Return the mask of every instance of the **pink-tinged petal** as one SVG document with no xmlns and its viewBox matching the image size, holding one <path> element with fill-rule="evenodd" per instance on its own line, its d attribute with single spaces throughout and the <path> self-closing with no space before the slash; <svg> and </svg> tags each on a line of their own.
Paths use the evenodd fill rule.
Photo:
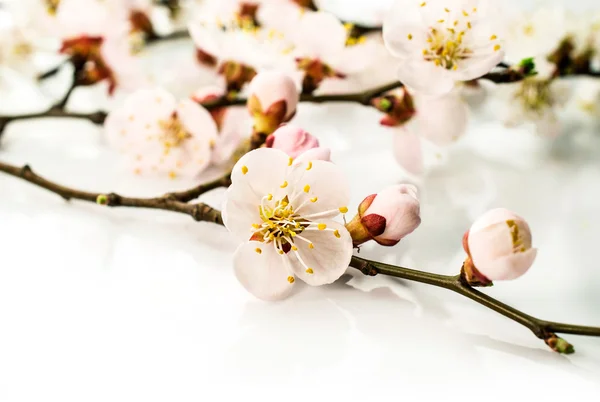
<svg viewBox="0 0 600 402">
<path fill-rule="evenodd" d="M 377 241 L 395 243 L 414 231 L 421 224 L 420 211 L 420 203 L 417 197 L 417 190 L 415 186 L 411 185 L 397 185 L 389 187 L 378 193 L 371 204 L 364 213 L 366 218 L 372 214 L 383 217 L 385 221 L 384 231 L 376 234 L 370 231 Z"/>
<path fill-rule="evenodd" d="M 345 28 L 341 22 L 333 15 L 325 12 L 315 12 L 311 13 L 306 13 L 299 22 L 295 43 L 296 43 L 298 52 L 304 56 L 327 60 L 330 58 L 337 58 L 344 48 L 346 43 L 347 33 Z"/>
<path fill-rule="evenodd" d="M 195 21 L 188 24 L 188 29 L 194 43 L 197 48 L 215 57 L 219 57 L 224 50 L 223 47 L 225 39 L 225 33 L 215 24 Z"/>
<path fill-rule="evenodd" d="M 518 278 L 525 274 L 532 266 L 537 256 L 537 249 L 530 249 L 524 252 L 513 254 L 490 261 L 486 263 L 481 263 L 476 265 L 476 269 L 487 278 L 492 281 L 509 280 L 513 280 Z"/>
<path fill-rule="evenodd" d="M 309 241 L 298 240 L 294 243 L 298 249 L 296 254 L 293 250 L 288 252 L 294 273 L 301 279 L 308 284 L 314 286 L 319 286 L 332 283 L 343 275 L 348 267 L 352 256 L 353 250 L 352 239 L 349 233 L 342 224 L 332 221 L 318 221 L 327 225 L 327 229 L 333 230 L 311 230 L 302 232 L 300 236 Z M 309 245 L 312 244 L 313 248 Z"/>
<path fill-rule="evenodd" d="M 258 74 L 251 82 L 249 86 L 249 98 L 256 96 L 264 113 L 268 112 L 272 106 L 284 100 L 286 108 L 285 121 L 291 117 L 296 113 L 296 109 L 299 99 L 299 92 L 293 79 L 286 74 L 276 71 L 265 71 Z"/>
<path fill-rule="evenodd" d="M 216 142 L 218 137 L 218 133 L 216 125 L 211 115 L 205 108 L 190 100 L 181 100 L 177 108 L 177 114 L 186 132 L 190 134 L 191 138 L 187 139 L 183 144 L 185 152 L 185 162 L 184 166 L 187 174 L 198 174 L 210 165 L 212 148 Z"/>
<path fill-rule="evenodd" d="M 298 215 L 310 220 L 316 216 L 320 219 L 330 219 L 340 214 L 340 209 L 347 208 L 350 200 L 350 187 L 347 177 L 341 168 L 333 163 L 319 160 L 295 164 L 288 178 L 294 192 L 290 196 L 290 201 Z"/>
<path fill-rule="evenodd" d="M 109 146 L 114 149 L 121 149 L 127 142 L 127 129 L 129 124 L 127 111 L 123 108 L 116 108 L 109 113 L 104 123 L 105 136 Z"/>
<path fill-rule="evenodd" d="M 399 164 L 410 173 L 418 175 L 422 174 L 424 170 L 423 151 L 421 141 L 418 136 L 411 131 L 403 127 L 396 129 L 394 136 L 394 154 Z"/>
<path fill-rule="evenodd" d="M 356 74 L 361 72 L 373 65 L 376 60 L 376 56 L 380 45 L 373 40 L 368 39 L 365 43 L 357 44 L 353 46 L 345 47 L 341 53 L 336 65 L 331 67 L 346 74 Z"/>
<path fill-rule="evenodd" d="M 259 213 L 259 205 L 261 205 L 261 200 L 247 184 L 243 183 L 230 186 L 226 193 L 225 200 L 222 206 L 222 215 L 225 227 L 240 241 L 248 241 L 251 237 L 254 230 L 253 225 L 261 225 L 263 222 Z"/>
<path fill-rule="evenodd" d="M 263 197 L 272 194 L 276 197 L 280 193 L 289 189 L 289 187 L 283 184 L 288 180 L 287 175 L 288 169 L 291 165 L 289 156 L 283 152 L 279 150 L 267 148 L 262 148 L 250 152 L 246 154 L 237 162 L 232 171 L 232 181 L 234 185 L 246 183 L 254 193 L 259 200 Z M 293 184 L 289 181 L 288 185 Z"/>
<path fill-rule="evenodd" d="M 387 48 L 393 56 L 402 59 L 419 54 L 423 49 L 427 47 L 427 39 L 425 27 L 418 5 L 413 2 L 408 3 L 400 1 L 396 1 L 394 5 L 389 11 L 383 26 L 383 38 Z"/>
<path fill-rule="evenodd" d="M 245 107 L 240 106 L 238 107 L 229 107 L 225 112 L 223 118 L 222 125 L 217 142 L 213 150 L 212 161 L 216 164 L 222 164 L 228 162 L 241 144 L 242 140 L 247 137 L 252 128 L 252 122 Z"/>
<path fill-rule="evenodd" d="M 467 105 L 457 93 L 452 92 L 446 95 L 436 98 L 418 96 L 418 94 L 414 97 L 417 111 L 417 115 L 408 123 L 412 129 L 422 137 L 430 141 L 439 146 L 446 146 L 459 139 L 465 132 L 467 127 L 469 110 Z"/>
<path fill-rule="evenodd" d="M 101 47 L 102 56 L 105 62 L 110 68 L 113 74 L 116 86 L 120 89 L 131 92 L 147 86 L 148 82 L 145 77 L 142 70 L 138 59 L 132 55 L 126 36 L 120 35 L 106 37 L 104 42 Z"/>
<path fill-rule="evenodd" d="M 478 232 L 486 228 L 491 225 L 509 220 L 517 220 L 524 221 L 524 219 L 513 212 L 505 208 L 496 208 L 486 212 L 477 219 L 470 228 L 470 232 Z"/>
<path fill-rule="evenodd" d="M 303 153 L 296 158 L 295 157 L 294 163 L 306 163 L 310 161 L 320 160 L 323 161 L 327 161 L 327 162 L 331 161 L 331 149 L 323 147 L 317 147 L 319 148 L 314 148 L 307 151 Z"/>
<path fill-rule="evenodd" d="M 266 3 L 260 4 L 257 14 L 257 19 L 263 26 L 269 30 L 274 30 L 281 33 L 286 37 L 293 35 L 299 28 L 299 24 L 303 14 L 303 10 L 299 7 L 291 2 L 287 1 L 281 1 L 277 0 Z"/>
<path fill-rule="evenodd" d="M 492 48 L 490 53 L 476 54 L 459 64 L 458 70 L 454 73 L 456 73 L 457 80 L 463 81 L 467 81 L 479 78 L 490 72 L 492 70 L 504 59 L 505 54 L 503 50 L 494 51 Z"/>
<path fill-rule="evenodd" d="M 278 128 L 268 139 L 267 146 L 284 151 L 288 155 L 293 158 L 297 158 L 301 154 L 311 149 L 319 147 L 319 142 L 317 138 L 309 133 L 300 128 L 290 124 L 286 124 Z"/>
<path fill-rule="evenodd" d="M 424 95 L 433 96 L 441 96 L 451 91 L 454 86 L 454 80 L 450 71 L 440 66 L 436 66 L 433 62 L 428 62 L 421 59 L 409 59 L 401 62 L 398 68 L 397 73 L 399 80 L 405 84 L 409 88 L 419 92 Z"/>
<path fill-rule="evenodd" d="M 283 299 L 289 296 L 292 291 L 294 283 L 293 274 L 289 266 L 288 257 L 279 255 L 275 250 L 272 244 L 266 244 L 259 242 L 250 241 L 239 246 L 235 253 L 233 261 L 235 274 L 237 278 L 246 290 L 258 298 L 267 301 L 274 301 Z"/>
</svg>

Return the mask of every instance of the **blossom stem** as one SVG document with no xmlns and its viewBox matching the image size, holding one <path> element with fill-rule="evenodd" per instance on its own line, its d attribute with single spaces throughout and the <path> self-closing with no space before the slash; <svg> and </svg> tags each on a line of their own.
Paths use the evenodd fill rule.
<svg viewBox="0 0 600 402">
<path fill-rule="evenodd" d="M 344 94 L 326 95 L 301 95 L 300 102 L 322 104 L 320 103 L 334 102 L 357 103 L 362 105 L 369 106 L 374 98 L 378 97 L 387 92 L 404 86 L 401 82 L 396 81 L 361 92 Z M 60 102 L 45 112 L 29 114 L 9 116 L 0 116 L 0 136 L 5 126 L 12 121 L 25 120 L 48 117 L 56 117 L 86 119 L 97 125 L 103 124 L 107 116 L 107 113 L 100 111 L 88 114 L 68 112 L 64 110 L 64 104 Z M 480 79 L 487 79 L 497 83 L 508 83 L 520 81 L 525 78 L 522 74 L 507 68 L 505 71 L 486 74 Z M 242 98 L 236 98 L 232 99 L 224 97 L 217 100 L 203 103 L 202 105 L 209 110 L 225 107 L 246 105 L 248 99 Z M 69 92 L 65 99 L 68 99 Z"/>
<path fill-rule="evenodd" d="M 574 353 L 573 347 L 563 340 L 557 337 L 555 333 L 564 333 L 600 337 L 600 327 L 594 327 L 574 325 L 543 320 L 529 315 L 499 301 L 471 287 L 461 275 L 450 276 L 424 272 L 368 260 L 354 256 L 351 261 L 351 267 L 358 269 L 365 275 L 372 276 L 381 274 L 418 282 L 450 290 L 474 301 L 524 326 L 533 332 L 535 336 L 543 340 L 553 349 L 562 353 Z M 557 348 L 557 340 L 561 341 Z"/>
<path fill-rule="evenodd" d="M 447 289 L 466 297 L 528 328 L 537 337 L 543 340 L 554 350 L 561 353 L 574 353 L 574 348 L 568 343 L 555 335 L 561 333 L 600 337 L 600 327 L 581 326 L 543 320 L 533 317 L 499 301 L 471 287 L 461 275 L 449 276 L 425 272 L 368 260 L 353 255 L 350 265 L 368 276 L 386 275 Z M 188 215 L 197 221 L 210 222 L 223 225 L 222 213 L 206 204 L 189 202 L 203 194 L 216 188 L 228 186 L 230 182 L 230 174 L 210 182 L 185 191 L 169 193 L 155 198 L 138 198 L 126 197 L 113 193 L 97 193 L 78 190 L 55 183 L 38 175 L 27 165 L 20 167 L 0 162 L 0 171 L 45 189 L 58 195 L 68 201 L 72 199 L 96 203 L 111 207 L 129 207 L 171 211 Z"/>
<path fill-rule="evenodd" d="M 198 186 L 186 191 L 171 193 L 152 198 L 141 198 L 127 197 L 114 193 L 102 193 L 81 191 L 55 183 L 37 174 L 27 165 L 19 167 L 0 162 L 0 171 L 12 176 L 19 178 L 58 195 L 67 201 L 78 200 L 96 203 L 110 207 L 125 207 L 164 210 L 181 213 L 191 216 L 195 220 L 215 223 L 223 226 L 223 222 L 220 211 L 216 210 L 204 203 L 188 203 L 204 193 L 227 184 L 229 180 L 228 175 L 215 181 Z"/>
</svg>

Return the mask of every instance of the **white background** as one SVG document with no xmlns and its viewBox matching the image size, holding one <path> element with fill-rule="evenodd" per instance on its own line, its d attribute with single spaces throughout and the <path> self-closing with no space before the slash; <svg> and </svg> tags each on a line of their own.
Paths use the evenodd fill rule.
<svg viewBox="0 0 600 402">
<path fill-rule="evenodd" d="M 166 212 L 109 209 L 76 201 L 70 203 L 16 179 L 0 176 L 0 401 L 175 401 L 222 400 L 233 396 L 261 400 L 387 399 L 412 401 L 448 399 L 516 399 L 557 400 L 570 394 L 594 401 L 600 388 L 600 339 L 565 336 L 578 350 L 572 357 L 555 354 L 525 328 L 447 291 L 387 278 L 366 278 L 351 271 L 334 285 L 318 288 L 303 287 L 289 300 L 273 304 L 259 302 L 245 292 L 232 275 L 231 258 L 236 245 L 225 229 Z M 597 252 L 600 235 L 600 138 L 597 127 L 570 124 L 565 137 L 553 143 L 529 135 L 525 130 L 506 130 L 498 123 L 483 123 L 475 119 L 465 140 L 455 147 L 420 185 L 423 225 L 396 248 L 365 247 L 361 255 L 428 271 L 454 275 L 464 258 L 460 240 L 474 218 L 489 208 L 504 206 L 529 219 L 539 256 L 533 269 L 519 281 L 498 284 L 485 292 L 540 318 L 600 326 L 600 273 Z M 146 196 L 192 185 L 191 181 L 141 179 L 121 170 L 118 157 L 103 142 L 101 130 L 85 122 L 47 120 L 12 124 L 0 142 L 0 159 L 16 164 L 29 163 L 46 177 L 82 189 Z M 391 134 L 377 124 L 378 112 L 354 105 L 301 105 L 296 121 L 334 149 L 334 160 L 352 176 L 353 205 L 386 185 L 406 180 L 390 154 Z M 206 200 L 218 207 L 220 192 L 208 196 Z M 84 90 L 74 97 L 86 102 Z"/>
</svg>

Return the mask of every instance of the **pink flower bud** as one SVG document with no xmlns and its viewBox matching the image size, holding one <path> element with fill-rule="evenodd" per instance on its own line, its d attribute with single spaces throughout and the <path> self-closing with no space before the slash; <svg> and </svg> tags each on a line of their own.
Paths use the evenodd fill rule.
<svg viewBox="0 0 600 402">
<path fill-rule="evenodd" d="M 385 246 L 394 246 L 403 238 L 414 231 L 421 224 L 420 211 L 420 203 L 417 196 L 417 188 L 411 185 L 395 185 L 387 188 L 378 194 L 367 197 L 359 206 L 359 213 L 347 226 L 352 236 L 355 247 L 369 240 L 374 240 L 378 243 Z"/>
<path fill-rule="evenodd" d="M 532 237 L 529 226 L 525 220 L 507 209 L 500 208 L 489 211 L 476 220 L 463 240 L 466 251 L 469 255 L 464 268 L 468 279 L 472 277 L 484 284 L 497 280 L 513 280 L 525 274 L 532 265 L 537 254 L 537 250 L 532 247 Z"/>
<path fill-rule="evenodd" d="M 317 138 L 300 128 L 292 125 L 283 125 L 267 138 L 266 147 L 275 148 L 284 151 L 291 157 L 295 159 L 304 154 L 309 153 L 303 159 L 309 158 L 313 160 L 329 160 L 330 154 L 329 149 L 319 147 L 319 142 Z"/>
<path fill-rule="evenodd" d="M 273 71 L 259 73 L 251 82 L 249 86 L 249 98 L 248 107 L 252 115 L 258 114 L 268 115 L 283 110 L 279 124 L 289 121 L 295 113 L 299 98 L 299 94 L 295 83 L 292 78 L 284 73 Z"/>
</svg>

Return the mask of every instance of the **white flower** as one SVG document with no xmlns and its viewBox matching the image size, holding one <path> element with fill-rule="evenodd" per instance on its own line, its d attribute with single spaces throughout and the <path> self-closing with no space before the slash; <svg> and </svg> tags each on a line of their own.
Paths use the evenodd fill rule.
<svg viewBox="0 0 600 402">
<path fill-rule="evenodd" d="M 495 67 L 505 56 L 498 34 L 492 27 L 491 13 L 486 12 L 486 3 L 482 0 L 433 0 L 428 1 L 416 0 L 397 0 L 384 24 L 383 33 L 388 50 L 399 59 L 398 78 L 409 87 L 429 95 L 440 95 L 448 92 L 453 88 L 456 81 L 469 81 L 483 76 Z"/>
<path fill-rule="evenodd" d="M 350 195 L 348 183 L 341 169 L 332 163 L 318 160 L 293 163 L 293 159 L 280 150 L 263 148 L 246 154 L 235 166 L 232 173 L 232 185 L 227 191 L 223 211 L 223 219 L 226 227 L 244 243 L 237 250 L 234 257 L 234 267 L 237 278 L 246 289 L 261 300 L 277 300 L 288 296 L 292 289 L 296 277 L 313 286 L 328 284 L 338 279 L 345 271 L 351 259 L 353 247 L 351 236 L 343 225 L 331 220 L 341 213 L 346 213 Z"/>
<path fill-rule="evenodd" d="M 127 98 L 123 107 L 112 111 L 105 123 L 107 138 L 110 145 L 124 154 L 136 174 L 166 174 L 173 179 L 181 175 L 192 177 L 206 169 L 211 161 L 211 149 L 218 136 L 216 125 L 208 111 L 188 98 L 178 102 L 172 94 L 159 88 L 139 90 Z"/>
<path fill-rule="evenodd" d="M 533 57 L 543 57 L 547 56 L 558 47 L 561 40 L 564 39 L 568 32 L 567 21 L 567 11 L 563 8 L 555 4 L 550 6 L 545 4 L 532 12 L 526 13 L 519 12 L 519 16 L 508 24 L 507 34 L 506 38 L 507 48 L 506 58 L 509 63 L 517 63 L 524 58 Z"/>
</svg>

